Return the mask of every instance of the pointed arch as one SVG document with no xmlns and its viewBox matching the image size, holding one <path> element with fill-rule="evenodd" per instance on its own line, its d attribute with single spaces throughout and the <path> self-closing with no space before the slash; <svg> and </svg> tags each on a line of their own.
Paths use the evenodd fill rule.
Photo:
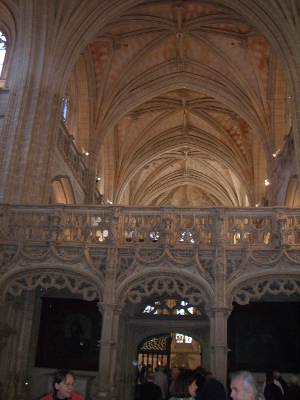
<svg viewBox="0 0 300 400">
<path fill-rule="evenodd" d="M 210 307 L 214 299 L 213 289 L 209 287 L 207 282 L 195 281 L 195 277 L 187 276 L 183 274 L 173 274 L 161 271 L 158 273 L 156 271 L 132 280 L 125 280 L 119 287 L 116 292 L 117 302 L 123 307 L 127 301 L 134 304 L 140 303 L 144 298 L 156 295 L 160 296 L 168 294 L 169 296 L 176 295 L 187 300 L 192 306 L 202 304 L 206 307 Z"/>
<path fill-rule="evenodd" d="M 52 181 L 50 195 L 49 200 L 49 204 L 55 204 L 59 203 L 66 204 L 75 204 L 75 198 L 72 186 L 69 177 L 65 176 L 56 176 Z"/>
<path fill-rule="evenodd" d="M 101 300 L 102 296 L 100 290 L 91 279 L 88 278 L 79 273 L 75 273 L 72 271 L 50 268 L 47 270 L 44 269 L 26 270 L 22 272 L 9 275 L 2 283 L 0 281 L 0 291 L 1 295 L 0 299 L 0 303 L 4 303 L 7 295 L 18 296 L 24 291 L 28 291 L 35 290 L 38 286 L 46 289 L 53 288 L 58 290 L 68 288 L 71 293 L 81 295 L 84 301 L 85 300 L 91 301 L 97 299 Z"/>
<path fill-rule="evenodd" d="M 286 193 L 285 201 L 284 205 L 290 207 L 300 207 L 300 192 L 298 176 L 292 176 L 289 181 Z"/>
<path fill-rule="evenodd" d="M 280 293 L 290 295 L 295 293 L 300 295 L 300 281 L 299 276 L 293 275 L 286 275 L 280 274 L 276 275 L 272 274 L 273 275 L 263 275 L 259 277 L 252 278 L 241 282 L 230 291 L 228 298 L 228 305 L 231 306 L 233 302 L 243 305 L 249 304 L 251 299 L 259 299 L 263 297 L 267 293 L 275 295 L 280 294 Z"/>
<path fill-rule="evenodd" d="M 3 59 L 3 63 L 2 70 L 0 69 L 0 80 L 6 81 L 8 76 L 9 68 L 12 61 L 15 41 L 16 41 L 16 32 L 15 19 L 8 8 L 1 1 L 0 6 L 0 33 L 2 33 L 5 38 L 5 58 Z M 1 40 L 0 38 L 0 49 L 1 47 Z"/>
</svg>

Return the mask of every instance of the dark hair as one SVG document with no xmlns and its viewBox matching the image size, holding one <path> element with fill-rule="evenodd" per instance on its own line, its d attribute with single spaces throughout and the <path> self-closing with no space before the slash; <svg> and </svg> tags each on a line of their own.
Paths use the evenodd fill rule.
<svg viewBox="0 0 300 400">
<path fill-rule="evenodd" d="M 153 380 L 155 379 L 155 375 L 154 372 L 148 372 L 146 375 L 146 381 Z"/>
<path fill-rule="evenodd" d="M 171 393 L 172 396 L 182 398 L 188 398 L 190 397 L 189 390 L 189 386 L 196 380 L 195 373 L 191 370 L 182 370 L 179 374 L 177 378 L 174 382 L 172 386 Z"/>
<path fill-rule="evenodd" d="M 271 382 L 275 379 L 274 378 L 273 372 L 269 371 L 267 371 L 266 374 L 266 380 L 267 382 Z"/>
<path fill-rule="evenodd" d="M 60 384 L 61 382 L 65 382 L 67 375 L 71 375 L 75 382 L 75 376 L 73 372 L 66 370 L 59 370 L 55 375 L 53 379 L 53 388 L 56 394 L 57 390 L 55 387 L 55 384 Z"/>
</svg>

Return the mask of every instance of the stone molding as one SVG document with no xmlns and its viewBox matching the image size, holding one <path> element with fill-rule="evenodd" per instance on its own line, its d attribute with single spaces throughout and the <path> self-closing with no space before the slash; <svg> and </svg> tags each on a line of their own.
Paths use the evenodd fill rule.
<svg viewBox="0 0 300 400">
<path fill-rule="evenodd" d="M 41 206 L 1 204 L 0 209 L 0 223 L 1 227 L 0 242 L 0 295 L 3 302 L 8 294 L 19 295 L 25 290 L 32 290 L 40 286 L 46 288 L 54 287 L 58 289 L 67 287 L 87 300 L 96 299 L 115 304 L 122 309 L 127 300 L 135 303 L 147 296 L 165 293 L 176 294 L 192 302 L 203 302 L 205 306 L 219 306 L 230 307 L 232 301 L 247 301 L 252 297 L 258 298 L 263 294 L 257 288 L 257 284 L 265 286 L 269 292 L 294 293 L 299 290 L 296 280 L 299 275 L 300 245 L 300 210 L 281 207 L 275 208 L 216 208 L 206 209 L 166 207 L 158 208 L 143 208 L 104 206 L 69 206 L 61 205 Z M 272 284 L 278 282 L 278 290 L 272 291 Z M 243 288 L 246 284 L 252 287 L 248 292 Z"/>
</svg>

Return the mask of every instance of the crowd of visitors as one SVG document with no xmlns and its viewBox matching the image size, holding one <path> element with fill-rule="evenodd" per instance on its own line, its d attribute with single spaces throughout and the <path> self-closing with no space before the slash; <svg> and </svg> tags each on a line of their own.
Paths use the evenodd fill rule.
<svg viewBox="0 0 300 400">
<path fill-rule="evenodd" d="M 298 384 L 297 376 L 292 375 L 287 383 L 278 371 L 271 372 L 267 372 L 265 381 L 258 384 L 253 374 L 248 371 L 241 371 L 228 375 L 227 388 L 218 380 L 214 377 L 212 372 L 208 371 L 201 367 L 199 367 L 195 370 L 174 367 L 168 372 L 165 367 L 159 366 L 153 371 L 150 364 L 140 370 L 135 400 L 228 400 L 232 398 L 234 400 L 300 400 L 300 387 Z M 149 374 L 151 371 L 150 378 L 151 386 L 149 386 Z"/>
<path fill-rule="evenodd" d="M 158 366 L 154 371 L 150 364 L 140 369 L 138 377 L 138 382 L 135 395 L 135 400 L 227 400 L 231 397 L 234 400 L 300 400 L 300 387 L 298 384 L 298 379 L 296 375 L 292 375 L 287 383 L 278 371 L 268 372 L 260 390 L 257 382 L 253 374 L 248 371 L 240 371 L 235 373 L 230 376 L 228 393 L 222 383 L 215 378 L 212 373 L 200 367 L 194 370 L 173 367 L 168 374 L 164 366 Z M 84 400 L 82 396 L 74 392 L 75 382 L 75 375 L 72 371 L 61 370 L 56 373 L 53 379 L 53 392 L 40 400 Z"/>
</svg>

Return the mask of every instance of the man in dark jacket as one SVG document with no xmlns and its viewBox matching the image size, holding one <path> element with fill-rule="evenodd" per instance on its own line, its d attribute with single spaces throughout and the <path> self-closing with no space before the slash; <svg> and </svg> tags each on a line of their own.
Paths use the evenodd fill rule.
<svg viewBox="0 0 300 400">
<path fill-rule="evenodd" d="M 280 383 L 284 393 L 285 393 L 288 387 L 286 382 L 281 375 L 280 372 L 276 371 L 273 372 L 274 380 L 276 380 Z"/>
<path fill-rule="evenodd" d="M 153 372 L 149 372 L 146 376 L 146 382 L 138 385 L 137 388 L 135 400 L 161 400 L 162 398 L 162 391 L 160 387 L 154 383 L 155 375 Z"/>
<path fill-rule="evenodd" d="M 300 386 L 297 384 L 298 380 L 297 376 L 292 376 L 289 381 L 289 384 L 287 389 L 284 395 L 284 400 L 299 400 L 300 398 Z"/>
<path fill-rule="evenodd" d="M 266 383 L 265 388 L 263 393 L 266 400 L 283 400 L 283 394 L 281 389 L 278 385 L 274 383 L 274 379 L 273 374 L 272 372 L 267 372 L 266 375 Z"/>
<path fill-rule="evenodd" d="M 196 400 L 226 400 L 227 398 L 226 392 L 224 387 L 222 383 L 213 377 L 213 376 L 212 372 L 206 372 L 204 376 L 205 376 L 205 381 L 199 393 L 197 393 Z"/>
</svg>

